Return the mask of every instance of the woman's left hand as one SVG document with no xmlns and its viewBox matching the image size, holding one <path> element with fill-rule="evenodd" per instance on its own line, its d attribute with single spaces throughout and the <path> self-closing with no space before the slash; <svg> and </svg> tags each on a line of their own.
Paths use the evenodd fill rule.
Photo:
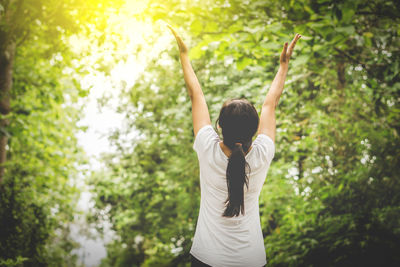
<svg viewBox="0 0 400 267">
<path fill-rule="evenodd" d="M 188 49 L 177 32 L 169 25 L 166 26 L 171 30 L 171 31 L 173 34 L 174 35 L 179 47 L 180 53 L 186 54 L 188 53 Z"/>
<path fill-rule="evenodd" d="M 283 67 L 288 68 L 290 58 L 292 54 L 294 48 L 296 44 L 297 40 L 301 38 L 301 35 L 297 33 L 289 46 L 289 48 L 287 41 L 284 45 L 283 50 L 280 56 L 280 65 Z"/>
</svg>

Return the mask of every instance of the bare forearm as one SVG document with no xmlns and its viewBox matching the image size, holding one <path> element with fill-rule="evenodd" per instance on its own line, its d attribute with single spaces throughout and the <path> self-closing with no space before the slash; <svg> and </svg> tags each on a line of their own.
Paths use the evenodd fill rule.
<svg viewBox="0 0 400 267">
<path fill-rule="evenodd" d="M 184 79 L 187 86 L 188 92 L 189 95 L 192 100 L 194 95 L 203 95 L 201 88 L 201 87 L 195 73 L 191 65 L 188 55 L 184 53 L 181 53 L 180 56 L 182 68 L 183 69 Z"/>
<path fill-rule="evenodd" d="M 269 104 L 273 104 L 275 108 L 277 105 L 283 90 L 286 77 L 288 70 L 288 68 L 284 66 L 280 66 L 278 71 L 274 79 L 266 96 L 264 103 L 264 105 Z"/>
</svg>

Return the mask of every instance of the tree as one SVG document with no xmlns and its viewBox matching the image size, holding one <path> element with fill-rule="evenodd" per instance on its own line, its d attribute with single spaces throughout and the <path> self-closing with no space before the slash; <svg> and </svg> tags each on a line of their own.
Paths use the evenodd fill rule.
<svg viewBox="0 0 400 267">
<path fill-rule="evenodd" d="M 4 174 L 4 164 L 6 161 L 6 147 L 8 138 L 6 133 L 6 127 L 9 123 L 8 119 L 3 117 L 11 112 L 11 107 L 10 101 L 13 79 L 13 67 L 15 59 L 15 54 L 19 47 L 29 40 L 36 40 L 39 38 L 44 41 L 48 48 L 46 52 L 47 57 L 59 51 L 66 51 L 65 37 L 71 34 L 83 30 L 90 30 L 88 26 L 93 25 L 101 29 L 105 26 L 106 21 L 104 16 L 100 16 L 112 5 L 118 6 L 119 1 L 108 1 L 108 5 L 94 1 L 87 1 L 81 2 L 73 0 L 69 1 L 51 1 L 33 0 L 29 1 L 15 0 L 3 0 L 0 4 L 0 111 L 3 116 L 0 122 L 2 132 L 0 140 L 0 184 Z"/>
<path fill-rule="evenodd" d="M 81 70 L 72 60 L 80 57 L 69 48 L 68 36 L 79 33 L 90 35 L 94 30 L 104 28 L 107 18 L 106 14 L 110 6 L 94 1 L 9 1 L 0 2 L 0 101 L 1 121 L 0 162 L 1 166 L 0 181 L 0 266 L 14 266 L 18 265 L 31 266 L 70 266 L 76 264 L 76 256 L 69 254 L 77 245 L 69 235 L 70 222 L 73 221 L 76 203 L 79 197 L 79 191 L 74 181 L 79 172 L 79 166 L 87 162 L 82 150 L 78 145 L 75 135 L 80 129 L 76 124 L 80 117 L 80 110 L 75 105 L 79 98 L 86 96 L 87 92 L 81 88 L 77 79 Z M 107 1 L 114 8 L 118 8 L 119 1 Z"/>
<path fill-rule="evenodd" d="M 276 152 L 260 200 L 260 210 L 268 261 L 271 266 L 326 266 L 375 265 L 383 262 L 386 266 L 398 265 L 400 205 L 399 160 L 399 91 L 399 5 L 394 1 L 282 1 L 206 1 L 201 3 L 173 1 L 152 1 L 140 17 L 166 20 L 173 26 L 178 25 L 191 50 L 190 55 L 206 97 L 212 119 L 215 119 L 222 102 L 227 98 L 245 96 L 257 105 L 261 104 L 268 85 L 276 71 L 281 45 L 297 32 L 303 35 L 294 53 L 284 91 L 277 112 Z M 109 245 L 105 266 L 144 265 L 183 266 L 188 263 L 190 246 L 198 211 L 199 193 L 197 161 L 191 147 L 193 142 L 188 101 L 176 60 L 167 67 L 159 64 L 156 56 L 149 64 L 141 79 L 120 96 L 131 101 L 118 109 L 127 115 L 127 129 L 118 130 L 110 137 L 120 150 L 103 158 L 109 167 L 107 171 L 96 174 L 92 179 L 97 194 L 96 205 L 100 210 L 107 208 L 115 231 L 120 238 Z M 140 135 L 126 142 L 126 132 L 137 130 Z M 157 58 L 168 55 L 177 60 L 176 47 Z"/>
</svg>

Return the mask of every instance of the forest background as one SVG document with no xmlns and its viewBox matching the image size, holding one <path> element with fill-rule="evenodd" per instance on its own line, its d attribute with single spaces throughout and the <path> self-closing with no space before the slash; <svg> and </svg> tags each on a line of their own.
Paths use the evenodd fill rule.
<svg viewBox="0 0 400 267">
<path fill-rule="evenodd" d="M 104 221 L 108 222 L 114 234 L 112 240 L 106 244 L 107 254 L 100 266 L 189 266 L 189 252 L 199 211 L 200 195 L 198 162 L 194 151 L 190 103 L 185 87 L 175 40 L 162 22 L 167 22 L 176 28 L 189 47 L 192 64 L 201 84 L 214 122 L 224 100 L 236 97 L 246 97 L 259 109 L 277 70 L 282 45 L 297 33 L 302 35 L 293 54 L 284 91 L 277 110 L 276 152 L 260 197 L 260 216 L 269 266 L 400 266 L 400 260 L 400 123 L 400 36 L 400 5 L 398 1 L 329 0 L 281 1 L 264 0 L 144 1 L 88 1 L 0 0 L 0 266 L 78 266 L 84 264 L 73 251 L 80 247 L 71 235 L 71 226 L 80 214 L 77 206 L 85 183 L 90 190 L 94 205 L 85 215 L 87 227 L 104 234 Z M 77 136 L 89 128 L 79 124 L 93 86 L 84 82 L 89 74 L 98 73 L 114 81 L 119 64 L 136 60 L 140 66 L 128 74 L 135 79 L 122 79 L 109 85 L 119 100 L 114 110 L 124 118 L 118 127 L 109 132 L 107 138 L 114 150 L 102 154 L 99 168 L 94 169 Z M 110 95 L 105 94 L 98 98 L 98 108 L 110 107 Z M 143 43 L 132 45 L 135 39 L 141 39 Z"/>
</svg>

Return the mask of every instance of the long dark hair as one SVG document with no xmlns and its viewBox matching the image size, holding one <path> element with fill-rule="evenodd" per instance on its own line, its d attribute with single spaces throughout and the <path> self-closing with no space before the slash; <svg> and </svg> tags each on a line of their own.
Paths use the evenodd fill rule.
<svg viewBox="0 0 400 267">
<path fill-rule="evenodd" d="M 229 217 L 237 216 L 241 213 L 244 214 L 244 184 L 248 189 L 248 177 L 246 171 L 246 167 L 250 172 L 250 167 L 245 159 L 245 154 L 249 149 L 252 143 L 252 138 L 258 129 L 259 121 L 259 116 L 254 106 L 247 99 L 233 99 L 225 102 L 222 107 L 216 123 L 218 123 L 222 130 L 223 142 L 231 151 L 226 172 L 228 192 L 228 197 L 224 204 L 228 204 L 222 216 Z"/>
</svg>

